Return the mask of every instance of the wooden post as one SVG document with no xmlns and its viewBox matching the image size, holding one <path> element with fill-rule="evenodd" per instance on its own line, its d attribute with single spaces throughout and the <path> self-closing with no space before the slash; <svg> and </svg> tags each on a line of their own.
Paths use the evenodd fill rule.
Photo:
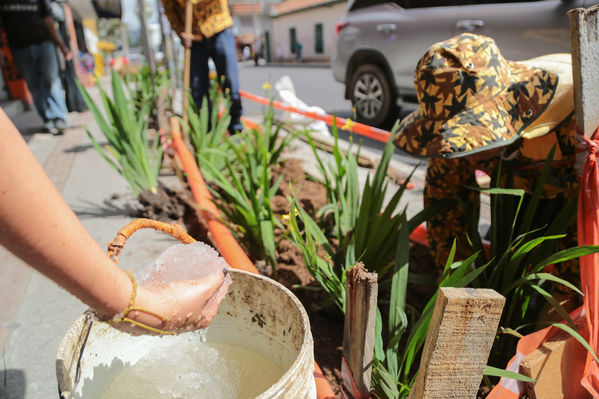
<svg viewBox="0 0 599 399">
<path fill-rule="evenodd" d="M 490 289 L 480 289 L 443 287 L 439 290 L 430 326 L 424 347 L 419 371 L 409 397 L 411 399 L 422 399 L 475 398 L 479 387 L 497 329 L 505 301 L 504 297 Z"/>
<path fill-rule="evenodd" d="M 356 399 L 369 397 L 374 345 L 374 339 L 378 285 L 378 277 L 376 273 L 368 273 L 360 261 L 346 273 L 346 306 L 343 345 L 342 374 L 342 397 Z"/>
<path fill-rule="evenodd" d="M 128 59 L 129 59 L 129 43 L 128 38 L 127 25 L 125 22 L 121 21 L 120 28 L 119 27 L 120 33 L 121 44 L 122 50 L 122 55 Z"/>
<path fill-rule="evenodd" d="M 151 71 L 151 75 L 152 85 L 154 85 L 154 75 L 156 67 L 154 56 L 151 46 L 150 40 L 148 36 L 147 25 L 145 11 L 145 0 L 138 0 L 139 16 L 141 26 L 140 28 L 141 32 L 141 36 L 142 48 L 144 55 Z"/>
<path fill-rule="evenodd" d="M 190 66 L 191 49 L 185 46 L 184 55 L 183 85 L 182 97 L 183 95 L 183 105 L 182 114 L 184 123 L 187 124 L 188 120 L 187 112 L 188 98 L 188 93 L 190 85 Z M 194 3 L 193 0 L 186 0 L 185 17 L 185 34 L 191 34 L 192 30 L 193 12 L 193 7 Z"/>
<path fill-rule="evenodd" d="M 599 80 L 599 38 L 598 34 L 599 16 L 599 5 L 587 9 L 579 8 L 568 11 L 570 19 L 572 64 L 573 72 L 576 123 L 582 128 L 588 138 L 599 125 Z"/>
<path fill-rule="evenodd" d="M 586 137 L 591 137 L 599 124 L 599 4 L 588 9 L 578 8 L 569 11 L 571 48 L 574 91 L 574 98 L 576 123 L 583 131 Z M 586 152 L 577 153 L 576 167 L 580 174 L 585 161 Z"/>
</svg>

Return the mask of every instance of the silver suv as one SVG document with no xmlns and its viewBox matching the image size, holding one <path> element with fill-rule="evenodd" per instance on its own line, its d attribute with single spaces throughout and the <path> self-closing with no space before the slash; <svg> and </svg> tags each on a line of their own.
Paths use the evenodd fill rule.
<svg viewBox="0 0 599 399">
<path fill-rule="evenodd" d="M 350 0 L 343 17 L 337 25 L 334 48 L 336 52 L 331 63 L 335 79 L 345 84 L 345 98 L 350 99 L 361 122 L 379 127 L 395 119 L 398 114 L 398 105 L 403 101 L 415 101 L 413 74 L 418 60 L 432 44 L 464 32 L 471 32 L 491 37 L 496 41 L 505 58 L 509 60 L 522 60 L 545 54 L 570 51 L 568 10 L 579 7 L 588 7 L 597 4 L 599 0 L 539 0 L 533 1 L 466 0 Z"/>
</svg>

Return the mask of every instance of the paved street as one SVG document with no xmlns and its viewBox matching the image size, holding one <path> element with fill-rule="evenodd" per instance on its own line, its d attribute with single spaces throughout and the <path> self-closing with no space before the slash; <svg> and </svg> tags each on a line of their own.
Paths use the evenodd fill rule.
<svg viewBox="0 0 599 399">
<path fill-rule="evenodd" d="M 352 113 L 350 100 L 344 100 L 344 85 L 334 80 L 331 69 L 324 66 L 269 66 L 263 65 L 256 67 L 252 64 L 240 65 L 240 81 L 241 89 L 259 95 L 266 95 L 262 85 L 267 82 L 274 86 L 271 92 L 275 95 L 274 85 L 277 80 L 286 75 L 291 77 L 298 98 L 309 105 L 322 107 L 327 113 L 332 114 L 336 113 L 343 117 L 350 117 Z M 243 100 L 244 111 L 249 115 L 260 114 L 262 107 L 247 100 Z"/>
</svg>

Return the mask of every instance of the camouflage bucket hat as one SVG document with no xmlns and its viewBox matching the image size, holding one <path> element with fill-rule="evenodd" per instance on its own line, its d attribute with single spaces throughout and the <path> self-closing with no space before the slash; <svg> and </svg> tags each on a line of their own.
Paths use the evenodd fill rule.
<svg viewBox="0 0 599 399">
<path fill-rule="evenodd" d="M 546 113 L 564 114 L 564 101 L 553 101 L 557 93 L 569 104 L 568 93 L 571 88 L 571 77 L 569 56 L 562 53 L 558 68 L 545 68 L 537 66 L 533 60 L 518 63 L 505 60 L 492 38 L 471 34 L 463 34 L 448 40 L 434 44 L 419 61 L 415 73 L 415 79 L 419 108 L 401 121 L 393 141 L 398 147 L 414 155 L 426 157 L 459 157 L 494 148 L 508 145 L 521 136 L 537 137 L 546 134 L 571 112 L 573 106 L 565 105 L 567 113 L 558 117 L 547 117 Z M 561 109 L 555 106 L 549 107 L 552 102 L 561 104 Z M 570 88 L 563 89 L 562 79 Z"/>
</svg>

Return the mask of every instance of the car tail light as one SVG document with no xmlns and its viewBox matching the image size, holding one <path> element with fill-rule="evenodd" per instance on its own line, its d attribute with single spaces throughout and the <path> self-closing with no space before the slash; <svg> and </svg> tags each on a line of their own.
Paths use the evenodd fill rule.
<svg viewBox="0 0 599 399">
<path fill-rule="evenodd" d="M 340 22 L 336 24 L 335 29 L 335 34 L 337 34 L 346 27 L 348 26 L 348 23 L 346 22 Z"/>
</svg>

